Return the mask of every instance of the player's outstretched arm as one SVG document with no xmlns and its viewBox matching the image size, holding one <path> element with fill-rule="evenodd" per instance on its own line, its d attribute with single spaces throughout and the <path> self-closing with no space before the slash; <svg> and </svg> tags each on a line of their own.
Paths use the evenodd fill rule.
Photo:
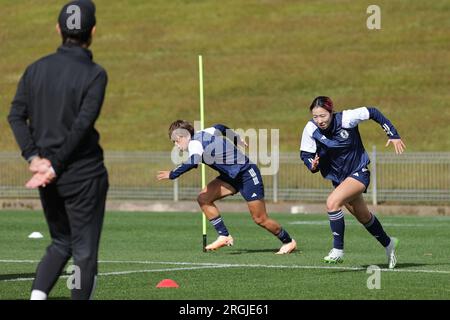
<svg viewBox="0 0 450 320">
<path fill-rule="evenodd" d="M 157 177 L 155 177 L 159 180 L 163 180 L 168 179 L 173 180 L 177 178 L 183 174 L 189 171 L 194 168 L 197 168 L 201 160 L 201 155 L 197 154 L 194 154 L 189 157 L 187 161 L 183 163 L 171 171 L 159 171 Z"/>
<path fill-rule="evenodd" d="M 392 140 L 399 140 L 401 139 L 399 134 L 393 124 L 377 109 L 373 107 L 368 107 L 369 114 L 371 119 L 376 122 L 380 124 L 382 128 L 386 133 L 389 139 Z"/>
<path fill-rule="evenodd" d="M 159 180 L 164 180 L 169 179 L 170 173 L 170 171 L 158 171 L 157 178 Z"/>
<path fill-rule="evenodd" d="M 402 154 L 406 148 L 406 147 L 399 134 L 393 124 L 376 108 L 371 107 L 367 109 L 369 110 L 370 118 L 380 124 L 383 129 L 386 133 L 389 139 L 386 144 L 386 147 L 392 143 L 394 147 L 396 154 Z"/>
</svg>

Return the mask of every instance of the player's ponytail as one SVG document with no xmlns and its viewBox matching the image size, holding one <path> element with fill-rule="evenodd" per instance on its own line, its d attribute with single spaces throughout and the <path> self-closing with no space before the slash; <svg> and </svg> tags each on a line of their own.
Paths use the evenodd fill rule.
<svg viewBox="0 0 450 320">
<path fill-rule="evenodd" d="M 317 96 L 313 101 L 310 107 L 310 111 L 317 107 L 321 107 L 325 109 L 329 112 L 332 113 L 333 111 L 333 104 L 332 99 L 326 96 Z"/>
</svg>

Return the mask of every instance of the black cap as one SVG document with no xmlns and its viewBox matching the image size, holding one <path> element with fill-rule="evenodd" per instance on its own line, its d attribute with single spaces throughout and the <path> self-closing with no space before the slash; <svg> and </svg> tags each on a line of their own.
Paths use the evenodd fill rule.
<svg viewBox="0 0 450 320">
<path fill-rule="evenodd" d="M 77 1 L 72 1 L 63 6 L 60 12 L 58 19 L 58 23 L 61 30 L 64 34 L 71 35 L 79 35 L 88 32 L 90 33 L 92 29 L 96 23 L 95 10 L 96 12 L 95 4 L 90 0 L 75 0 Z"/>
</svg>

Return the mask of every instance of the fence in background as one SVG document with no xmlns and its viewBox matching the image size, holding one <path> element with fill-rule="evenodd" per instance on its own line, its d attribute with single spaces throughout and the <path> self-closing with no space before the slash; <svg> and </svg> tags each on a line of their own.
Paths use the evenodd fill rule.
<svg viewBox="0 0 450 320">
<path fill-rule="evenodd" d="M 400 156 L 393 153 L 378 153 L 373 149 L 370 153 L 371 161 L 371 185 L 365 197 L 368 202 L 377 203 L 388 201 L 397 202 L 429 202 L 450 203 L 450 152 L 408 152 Z M 170 154 L 166 152 L 106 152 L 105 161 L 109 172 L 110 184 L 109 199 L 162 200 L 190 200 L 195 199 L 200 189 L 200 170 L 193 170 L 174 181 L 156 181 L 157 170 L 171 170 L 174 166 L 170 160 Z M 272 176 L 263 176 L 267 200 L 276 202 L 283 201 L 324 201 L 331 190 L 331 183 L 321 178 L 320 173 L 311 174 L 299 159 L 298 153 L 280 153 L 280 167 L 278 173 Z M 35 190 L 26 190 L 23 185 L 30 176 L 27 170 L 27 165 L 17 152 L 0 152 L 0 198 L 37 198 L 39 193 Z M 207 168 L 207 181 L 212 179 L 218 174 L 214 171 Z M 231 197 L 232 200 L 240 197 Z"/>
</svg>

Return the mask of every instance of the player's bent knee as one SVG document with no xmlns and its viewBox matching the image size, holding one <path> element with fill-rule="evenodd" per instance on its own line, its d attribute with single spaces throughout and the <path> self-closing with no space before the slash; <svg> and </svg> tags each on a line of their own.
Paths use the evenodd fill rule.
<svg viewBox="0 0 450 320">
<path fill-rule="evenodd" d="M 343 205 L 341 201 L 338 199 L 334 197 L 330 196 L 331 197 L 328 197 L 326 204 L 327 210 L 328 212 L 339 211 L 342 206 Z"/>
<path fill-rule="evenodd" d="M 206 193 L 200 193 L 197 197 L 197 201 L 201 207 L 201 205 L 204 205 L 212 203 L 211 199 L 209 197 Z"/>
</svg>

